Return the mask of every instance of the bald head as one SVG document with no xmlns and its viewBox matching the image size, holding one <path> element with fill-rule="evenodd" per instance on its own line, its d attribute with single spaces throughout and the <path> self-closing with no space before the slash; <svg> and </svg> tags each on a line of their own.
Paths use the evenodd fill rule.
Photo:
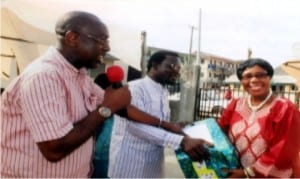
<svg viewBox="0 0 300 179">
<path fill-rule="evenodd" d="M 108 30 L 105 24 L 96 16 L 88 12 L 76 11 L 71 12 L 67 13 L 60 18 L 57 23 L 55 29 L 58 39 L 58 44 L 57 48 L 66 59 L 74 66 L 78 69 L 82 67 L 91 68 L 96 68 L 98 63 L 100 62 L 99 59 L 101 60 L 110 49 L 108 40 L 109 36 Z"/>
<path fill-rule="evenodd" d="M 89 31 L 93 28 L 101 26 L 105 26 L 98 17 L 90 13 L 79 11 L 72 11 L 68 13 L 63 15 L 58 21 L 56 24 L 55 30 L 56 34 L 61 35 L 65 35 L 66 32 L 69 31 L 81 32 L 86 30 Z"/>
</svg>

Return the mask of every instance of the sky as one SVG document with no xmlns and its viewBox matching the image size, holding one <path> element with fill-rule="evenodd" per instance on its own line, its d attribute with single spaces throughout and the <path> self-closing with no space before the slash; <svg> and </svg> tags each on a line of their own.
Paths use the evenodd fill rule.
<svg viewBox="0 0 300 179">
<path fill-rule="evenodd" d="M 50 24 L 50 29 L 53 29 L 55 23 L 51 23 L 47 20 L 43 19 L 46 14 L 42 9 L 46 9 L 51 12 L 47 18 L 54 18 L 61 12 L 69 10 L 87 10 L 99 15 L 101 19 L 105 22 L 127 31 L 138 32 L 147 31 L 147 45 L 155 47 L 168 49 L 188 53 L 190 48 L 192 27 L 194 27 L 192 45 L 192 51 L 200 51 L 235 60 L 239 60 L 247 58 L 247 54 L 248 48 L 251 48 L 253 57 L 258 57 L 266 59 L 275 67 L 286 61 L 300 58 L 300 15 L 299 6 L 300 2 L 296 0 L 288 0 L 284 1 L 280 0 L 221 0 L 84 0 L 26 0 L 32 4 L 32 8 L 37 8 L 41 11 L 40 16 L 34 17 L 26 17 L 32 19 L 40 25 L 41 23 Z M 130 38 L 127 45 L 130 48 Z"/>
<path fill-rule="evenodd" d="M 275 67 L 279 65 L 285 61 L 299 57 L 300 29 L 300 14 L 298 2 L 294 1 L 268 1 L 264 0 L 256 1 L 255 0 L 249 1 L 185 1 L 179 1 L 160 3 L 150 5 L 146 5 L 148 9 L 143 9 L 140 11 L 135 10 L 129 11 L 122 9 L 127 13 L 143 22 L 136 26 L 143 26 L 146 30 L 148 34 L 148 44 L 165 48 L 171 48 L 181 51 L 188 52 L 190 47 L 191 26 L 198 28 L 194 31 L 193 46 L 193 51 L 198 50 L 198 41 L 200 40 L 200 51 L 209 53 L 232 59 L 238 60 L 247 58 L 248 48 L 251 48 L 253 57 L 260 57 L 266 59 Z M 200 24 L 200 38 L 198 36 L 199 25 Z M 202 22 L 199 23 L 199 15 Z"/>
</svg>

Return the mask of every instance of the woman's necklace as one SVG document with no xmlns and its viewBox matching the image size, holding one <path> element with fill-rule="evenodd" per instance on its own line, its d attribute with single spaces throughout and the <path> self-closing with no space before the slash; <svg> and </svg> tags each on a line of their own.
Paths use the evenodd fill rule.
<svg viewBox="0 0 300 179">
<path fill-rule="evenodd" d="M 249 108 L 253 111 L 258 111 L 264 104 L 265 106 L 265 103 L 269 100 L 272 95 L 273 94 L 271 89 L 270 88 L 268 95 L 260 104 L 256 106 L 252 106 L 251 99 L 251 95 L 248 95 L 247 101 L 248 103 Z"/>
<path fill-rule="evenodd" d="M 273 93 L 271 89 L 270 88 L 268 96 L 258 105 L 256 106 L 252 106 L 251 99 L 251 95 L 248 95 L 247 99 L 248 105 L 251 110 L 252 111 L 250 116 L 249 119 L 249 123 L 252 124 L 256 118 L 256 112 L 266 104 L 266 103 L 271 97 Z"/>
</svg>

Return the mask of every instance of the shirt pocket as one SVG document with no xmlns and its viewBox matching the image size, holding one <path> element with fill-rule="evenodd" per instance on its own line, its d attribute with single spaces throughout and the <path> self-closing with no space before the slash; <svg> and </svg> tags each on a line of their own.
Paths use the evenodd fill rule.
<svg viewBox="0 0 300 179">
<path fill-rule="evenodd" d="M 148 113 L 157 117 L 161 118 L 163 114 L 163 110 L 164 110 L 162 105 L 161 104 L 161 100 L 156 98 L 153 98 L 149 101 L 152 101 L 148 104 L 146 104 L 150 106 L 149 107 L 147 111 L 148 111 Z"/>
</svg>

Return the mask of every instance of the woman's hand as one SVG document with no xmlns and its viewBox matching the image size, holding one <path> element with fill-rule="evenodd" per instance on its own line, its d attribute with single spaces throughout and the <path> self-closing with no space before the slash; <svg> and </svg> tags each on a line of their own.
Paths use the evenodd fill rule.
<svg viewBox="0 0 300 179">
<path fill-rule="evenodd" d="M 245 174 L 243 169 L 233 169 L 229 171 L 228 174 L 227 178 L 243 178 L 247 177 Z"/>
</svg>

